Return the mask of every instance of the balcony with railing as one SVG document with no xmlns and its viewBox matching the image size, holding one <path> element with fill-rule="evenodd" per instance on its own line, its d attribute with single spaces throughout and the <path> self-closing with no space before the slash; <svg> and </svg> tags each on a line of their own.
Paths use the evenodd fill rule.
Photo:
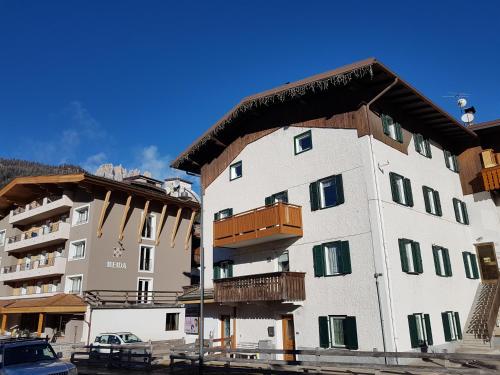
<svg viewBox="0 0 500 375">
<path fill-rule="evenodd" d="M 24 251 L 42 247 L 63 242 L 69 239 L 70 229 L 70 224 L 63 221 L 56 221 L 41 226 L 18 234 L 14 236 L 9 237 L 5 246 L 5 251 Z"/>
<path fill-rule="evenodd" d="M 38 278 L 56 275 L 61 275 L 65 273 L 66 263 L 67 259 L 59 256 L 50 258 L 40 257 L 36 259 L 25 261 L 19 264 L 4 267 L 0 268 L 0 281 L 4 282 L 9 281 Z"/>
<path fill-rule="evenodd" d="M 48 196 L 32 202 L 24 206 L 22 206 L 10 211 L 9 222 L 10 224 L 23 225 L 33 222 L 40 221 L 59 214 L 69 211 L 73 204 L 72 200 L 66 195 L 60 195 L 56 196 Z"/>
<path fill-rule="evenodd" d="M 274 204 L 261 207 L 234 215 L 229 217 L 214 221 L 213 226 L 214 239 L 213 244 L 214 247 L 226 247 L 237 248 L 285 238 L 300 237 L 303 235 L 301 210 L 300 206 L 279 202 Z"/>
<path fill-rule="evenodd" d="M 492 149 L 488 149 L 483 151 L 481 155 L 484 167 L 481 172 L 484 184 L 484 187 L 486 191 L 500 190 L 500 153 L 495 153 Z"/>
<path fill-rule="evenodd" d="M 13 297 L 17 299 L 28 298 L 43 297 L 47 297 L 64 292 L 60 284 L 56 285 L 50 284 L 33 284 L 28 285 L 23 285 L 12 289 L 11 295 L 0 299 L 9 299 Z"/>
<path fill-rule="evenodd" d="M 268 301 L 287 302 L 301 301 L 305 300 L 305 283 L 304 281 L 305 273 L 297 272 L 277 272 L 270 273 L 227 278 L 214 280 L 214 296 L 215 302 L 223 303 Z"/>
</svg>

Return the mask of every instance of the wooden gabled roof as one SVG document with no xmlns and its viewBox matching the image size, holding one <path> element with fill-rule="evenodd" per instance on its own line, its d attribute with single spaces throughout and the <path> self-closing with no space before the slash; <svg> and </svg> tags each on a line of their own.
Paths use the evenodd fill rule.
<svg viewBox="0 0 500 375">
<path fill-rule="evenodd" d="M 318 98 L 322 97 L 324 101 L 323 105 L 331 108 L 335 105 L 339 113 L 348 112 L 371 100 L 398 77 L 398 82 L 378 103 L 381 107 L 395 110 L 409 115 L 424 125 L 441 134 L 441 138 L 449 141 L 451 147 L 458 143 L 464 143 L 477 138 L 476 134 L 463 126 L 454 118 L 373 57 L 365 60 L 341 67 L 334 70 L 291 83 L 245 98 L 218 121 L 172 162 L 171 167 L 194 173 L 200 173 L 201 167 L 217 157 L 231 143 L 246 132 L 261 130 L 263 117 L 279 107 L 282 115 L 291 109 L 300 113 L 300 108 L 313 105 L 318 106 Z M 275 125 L 282 123 L 279 114 L 273 113 Z"/>
<path fill-rule="evenodd" d="M 75 295 L 62 293 L 49 297 L 8 300 L 3 300 L 0 307 L 0 313 L 44 313 L 85 313 L 88 305 L 79 297 Z"/>
</svg>

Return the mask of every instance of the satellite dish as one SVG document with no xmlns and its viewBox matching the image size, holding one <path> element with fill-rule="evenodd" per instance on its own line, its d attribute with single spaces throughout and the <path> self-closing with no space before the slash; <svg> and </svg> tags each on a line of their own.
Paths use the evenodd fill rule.
<svg viewBox="0 0 500 375">
<path fill-rule="evenodd" d="M 472 123 L 474 119 L 474 114 L 472 113 L 465 113 L 461 116 L 461 120 L 465 123 Z"/>
<path fill-rule="evenodd" d="M 464 108 L 467 104 L 467 100 L 465 98 L 462 98 L 458 99 L 457 103 L 460 108 Z"/>
</svg>

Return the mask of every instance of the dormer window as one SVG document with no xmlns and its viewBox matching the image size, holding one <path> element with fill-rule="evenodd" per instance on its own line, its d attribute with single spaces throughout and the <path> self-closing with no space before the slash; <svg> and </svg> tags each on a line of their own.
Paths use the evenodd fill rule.
<svg viewBox="0 0 500 375">
<path fill-rule="evenodd" d="M 240 161 L 236 163 L 235 163 L 230 166 L 230 181 L 237 179 L 241 177 L 242 177 L 242 162 Z"/>
<path fill-rule="evenodd" d="M 402 129 L 401 125 L 393 120 L 390 116 L 384 114 L 381 116 L 383 128 L 384 134 L 385 134 L 392 139 L 401 143 L 403 143 L 403 136 Z"/>
</svg>

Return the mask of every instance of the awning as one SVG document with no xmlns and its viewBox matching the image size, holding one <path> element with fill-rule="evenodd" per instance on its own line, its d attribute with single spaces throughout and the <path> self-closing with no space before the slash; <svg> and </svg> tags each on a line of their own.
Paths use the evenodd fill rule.
<svg viewBox="0 0 500 375">
<path fill-rule="evenodd" d="M 59 313 L 63 314 L 72 313 L 85 313 L 87 309 L 87 304 L 78 296 L 70 294 L 59 294 L 49 297 L 9 300 L 0 300 L 0 314 L 38 313 Z"/>
</svg>

